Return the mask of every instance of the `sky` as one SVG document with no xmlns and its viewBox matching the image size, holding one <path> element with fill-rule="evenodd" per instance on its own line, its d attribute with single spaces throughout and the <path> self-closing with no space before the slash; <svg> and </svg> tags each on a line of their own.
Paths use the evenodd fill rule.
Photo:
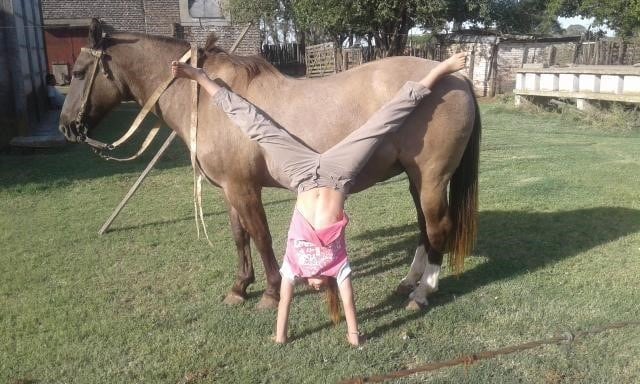
<svg viewBox="0 0 640 384">
<path fill-rule="evenodd" d="M 581 25 L 587 28 L 593 23 L 594 18 L 584 18 L 580 16 L 579 16 L 569 18 L 559 17 L 558 21 L 562 28 L 566 28 L 571 25 Z M 600 27 L 605 31 L 608 36 L 615 36 L 615 32 L 605 27 Z"/>
</svg>

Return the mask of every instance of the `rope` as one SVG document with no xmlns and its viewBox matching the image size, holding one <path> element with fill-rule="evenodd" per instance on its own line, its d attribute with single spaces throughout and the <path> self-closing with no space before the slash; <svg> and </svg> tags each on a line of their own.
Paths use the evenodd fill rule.
<svg viewBox="0 0 640 384">
<path fill-rule="evenodd" d="M 496 357 L 502 355 L 506 355 L 531 349 L 550 344 L 563 344 L 569 349 L 573 342 L 577 339 L 611 330 L 619 329 L 631 326 L 640 326 L 640 321 L 631 321 L 629 322 L 623 322 L 613 323 L 585 330 L 573 332 L 565 332 L 559 335 L 549 338 L 532 341 L 517 345 L 509 346 L 494 350 L 483 351 L 449 360 L 426 364 L 415 368 L 403 370 L 381 375 L 365 377 L 358 377 L 342 381 L 341 383 L 348 384 L 375 383 L 383 382 L 389 380 L 403 378 L 417 373 L 434 371 L 442 368 L 460 365 L 470 365 L 478 361 Z"/>
</svg>

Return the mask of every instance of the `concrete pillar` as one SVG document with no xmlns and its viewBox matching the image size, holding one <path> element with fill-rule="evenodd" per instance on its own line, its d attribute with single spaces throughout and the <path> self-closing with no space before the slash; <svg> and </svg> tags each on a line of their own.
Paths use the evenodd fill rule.
<svg viewBox="0 0 640 384">
<path fill-rule="evenodd" d="M 570 73 L 566 74 L 559 74 L 559 90 L 567 92 L 574 92 L 578 90 L 579 83 L 579 79 L 577 74 Z"/>
<path fill-rule="evenodd" d="M 526 99 L 524 96 L 520 95 L 515 95 L 515 99 L 514 97 L 515 102 L 515 106 L 518 107 L 519 107 L 525 104 L 526 103 Z"/>
<path fill-rule="evenodd" d="M 540 74 L 536 73 L 526 73 L 525 78 L 525 90 L 530 91 L 536 91 L 540 89 Z"/>
<path fill-rule="evenodd" d="M 600 91 L 600 76 L 592 74 L 580 74 L 579 79 L 579 91 L 584 92 L 592 92 L 596 93 Z"/>
<path fill-rule="evenodd" d="M 552 74 L 541 74 L 540 81 L 540 90 L 545 91 L 557 91 L 559 88 L 559 76 L 560 75 L 551 73 Z"/>
<path fill-rule="evenodd" d="M 626 75 L 628 76 L 624 76 L 623 94 L 624 93 L 626 94 L 631 93 L 640 93 L 640 76 L 630 75 Z"/>
<path fill-rule="evenodd" d="M 523 73 L 517 73 L 516 76 L 516 85 L 515 89 L 518 90 L 524 90 L 525 76 L 525 74 Z"/>
<path fill-rule="evenodd" d="M 600 82 L 600 93 L 607 93 L 622 94 L 623 90 L 624 78 L 620 75 L 602 75 Z"/>
<path fill-rule="evenodd" d="M 580 99 L 576 99 L 576 105 L 577 109 L 584 111 L 590 110 L 595 108 L 589 99 L 582 99 L 578 98 Z"/>
</svg>

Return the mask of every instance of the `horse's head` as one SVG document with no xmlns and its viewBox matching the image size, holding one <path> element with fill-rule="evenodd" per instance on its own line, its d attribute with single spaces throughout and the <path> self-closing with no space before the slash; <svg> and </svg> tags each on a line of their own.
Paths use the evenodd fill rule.
<svg viewBox="0 0 640 384">
<path fill-rule="evenodd" d="M 118 80 L 116 75 L 117 69 L 111 65 L 112 61 L 108 51 L 108 40 L 103 35 L 102 26 L 98 20 L 93 19 L 90 26 L 88 46 L 83 48 L 73 67 L 70 88 L 61 112 L 59 129 L 69 141 L 84 142 L 90 131 L 102 118 L 105 114 L 123 100 L 127 93 L 125 86 Z"/>
</svg>

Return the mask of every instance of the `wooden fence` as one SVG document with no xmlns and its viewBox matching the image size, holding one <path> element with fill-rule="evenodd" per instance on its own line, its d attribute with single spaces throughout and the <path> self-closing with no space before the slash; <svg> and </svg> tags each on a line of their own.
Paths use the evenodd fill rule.
<svg viewBox="0 0 640 384">
<path fill-rule="evenodd" d="M 305 50 L 303 45 L 295 43 L 288 43 L 286 44 L 281 44 L 263 45 L 261 48 L 261 53 L 264 58 L 274 65 L 278 66 L 296 64 L 305 64 Z"/>
<path fill-rule="evenodd" d="M 306 71 L 307 77 L 320 77 L 337 72 L 336 59 L 337 54 L 333 42 L 305 47 L 306 48 L 305 53 Z"/>
<path fill-rule="evenodd" d="M 515 72 L 525 64 L 536 63 L 545 66 L 586 65 L 632 65 L 640 62 L 640 40 L 625 42 L 619 39 L 607 39 L 594 42 L 580 41 L 578 37 L 534 40 L 529 38 L 516 37 L 508 38 L 493 36 L 462 36 L 458 38 L 449 36 L 436 37 L 423 44 L 412 44 L 405 48 L 403 54 L 433 60 L 441 60 L 458 51 L 471 51 L 469 65 L 465 72 L 472 81 L 476 92 L 479 96 L 491 96 L 497 93 L 511 92 L 515 86 Z M 306 77 L 315 77 L 324 76 L 346 70 L 370 61 L 384 58 L 387 54 L 382 48 L 372 47 L 338 48 L 332 43 L 325 43 L 304 48 L 291 45 L 281 48 L 267 48 L 265 55 L 275 65 L 296 61 L 300 67 L 297 74 L 304 74 L 306 65 Z"/>
</svg>

